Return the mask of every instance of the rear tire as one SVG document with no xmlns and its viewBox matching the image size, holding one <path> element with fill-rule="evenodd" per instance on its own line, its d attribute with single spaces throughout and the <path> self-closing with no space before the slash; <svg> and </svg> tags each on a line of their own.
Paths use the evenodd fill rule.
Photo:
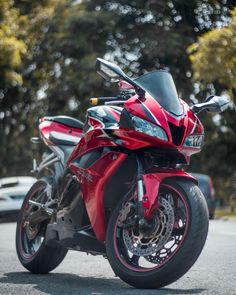
<svg viewBox="0 0 236 295">
<path fill-rule="evenodd" d="M 209 219 L 207 205 L 205 199 L 198 186 L 189 181 L 183 180 L 176 180 L 170 179 L 160 186 L 159 195 L 168 188 L 171 191 L 176 192 L 176 196 L 179 194 L 187 212 L 186 223 L 184 228 L 185 232 L 176 244 L 177 245 L 172 252 L 167 250 L 166 258 L 160 257 L 164 250 L 159 250 L 158 254 L 140 257 L 130 253 L 135 246 L 128 251 L 127 246 L 132 239 L 125 240 L 126 234 L 124 229 L 120 228 L 118 218 L 123 205 L 128 202 L 123 200 L 114 210 L 109 221 L 107 232 L 106 242 L 107 256 L 113 270 L 122 280 L 131 285 L 138 288 L 160 288 L 175 281 L 186 273 L 198 258 L 206 241 Z M 140 266 L 140 260 L 144 258 L 144 262 L 148 256 L 153 266 L 149 268 L 145 266 Z M 174 236 L 171 236 L 162 249 L 165 249 L 166 245 L 171 242 Z M 175 225 L 178 213 L 176 209 L 175 214 Z M 173 225 L 172 235 L 175 229 Z M 137 246 L 137 241 L 133 243 Z M 142 247 L 139 251 L 142 253 Z M 157 261 L 154 264 L 153 260 Z"/>
<path fill-rule="evenodd" d="M 32 236 L 29 238 L 30 223 L 27 226 L 27 221 L 25 218 L 25 211 L 30 209 L 29 202 L 30 199 L 34 199 L 45 190 L 47 183 L 46 179 L 41 179 L 36 182 L 31 188 L 27 194 L 24 201 L 18 218 L 16 232 L 16 249 L 18 257 L 21 263 L 25 268 L 33 273 L 37 273 L 44 274 L 49 272 L 56 268 L 63 260 L 67 253 L 67 249 L 60 247 L 56 248 L 47 246 L 45 242 L 45 238 L 46 228 L 49 221 L 44 221 L 40 224 L 33 227 L 31 232 Z M 33 230 L 35 230 L 35 238 L 33 235 Z"/>
</svg>

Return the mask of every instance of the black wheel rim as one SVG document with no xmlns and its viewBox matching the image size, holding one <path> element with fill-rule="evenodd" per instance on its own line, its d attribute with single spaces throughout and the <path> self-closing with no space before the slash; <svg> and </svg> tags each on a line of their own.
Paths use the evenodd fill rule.
<svg viewBox="0 0 236 295">
<path fill-rule="evenodd" d="M 31 225 L 27 218 L 30 213 L 39 209 L 38 207 L 29 203 L 29 200 L 33 200 L 39 202 L 44 202 L 46 197 L 45 186 L 41 186 L 36 189 L 29 195 L 22 208 L 22 216 L 19 231 L 19 239 L 20 253 L 23 258 L 27 260 L 32 260 L 39 250 L 44 241 L 45 234 L 46 230 L 47 222 L 43 221 L 43 222 L 36 225 Z"/>
</svg>

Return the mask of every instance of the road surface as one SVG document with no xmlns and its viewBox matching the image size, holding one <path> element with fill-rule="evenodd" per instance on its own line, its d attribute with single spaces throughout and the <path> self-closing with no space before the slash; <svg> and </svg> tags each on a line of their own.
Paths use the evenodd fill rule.
<svg viewBox="0 0 236 295">
<path fill-rule="evenodd" d="M 18 261 L 16 256 L 14 242 L 15 223 L 0 223 L 0 294 L 9 295 L 9 294 L 26 295 L 64 295 L 68 294 L 73 295 L 80 294 L 85 295 L 122 294 L 149 295 L 153 294 L 160 295 L 164 294 L 168 295 L 177 294 L 195 294 L 204 295 L 208 294 L 217 295 L 236 295 L 236 221 L 230 221 L 216 220 L 210 222 L 210 229 L 206 245 L 199 259 L 187 274 L 176 282 L 166 287 L 159 290 L 139 290 L 131 287 L 115 276 L 108 263 L 108 261 L 101 257 L 88 255 L 78 252 L 70 251 L 65 259 L 58 268 L 48 275 L 32 275 L 23 268 Z"/>
</svg>

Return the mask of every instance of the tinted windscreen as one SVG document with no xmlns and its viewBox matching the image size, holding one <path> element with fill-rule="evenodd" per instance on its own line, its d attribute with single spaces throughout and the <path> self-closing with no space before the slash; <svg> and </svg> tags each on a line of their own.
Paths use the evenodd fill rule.
<svg viewBox="0 0 236 295">
<path fill-rule="evenodd" d="M 158 71 L 154 71 L 143 75 L 136 79 L 135 78 L 135 82 L 144 90 L 149 93 L 152 97 L 156 99 L 161 106 L 170 113 L 174 114 L 176 116 L 182 115 L 183 111 L 182 107 L 179 100 L 174 82 L 172 77 L 170 73 L 162 70 Z"/>
</svg>

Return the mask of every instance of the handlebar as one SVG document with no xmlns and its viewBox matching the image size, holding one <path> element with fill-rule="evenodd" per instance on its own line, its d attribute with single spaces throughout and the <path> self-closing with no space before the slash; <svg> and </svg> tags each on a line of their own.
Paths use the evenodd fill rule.
<svg viewBox="0 0 236 295">
<path fill-rule="evenodd" d="M 109 104 L 113 102 L 120 101 L 118 102 L 125 101 L 125 100 L 121 98 L 123 97 L 118 97 L 118 96 L 116 97 L 102 97 L 94 98 L 90 98 L 90 104 L 94 106 L 96 106 L 100 104 L 104 104 L 109 103 Z"/>
</svg>

